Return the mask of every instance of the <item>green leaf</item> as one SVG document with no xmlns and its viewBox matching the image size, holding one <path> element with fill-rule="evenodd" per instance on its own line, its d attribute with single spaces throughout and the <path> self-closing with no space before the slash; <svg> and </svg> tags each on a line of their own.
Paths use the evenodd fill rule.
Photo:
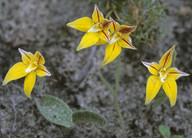
<svg viewBox="0 0 192 138">
<path fill-rule="evenodd" d="M 73 113 L 73 122 L 76 123 L 91 123 L 96 125 L 103 126 L 107 123 L 107 120 L 103 117 L 95 112 L 89 111 L 90 110 L 87 110 L 83 111 L 77 111 Z"/>
<path fill-rule="evenodd" d="M 163 137 L 164 138 L 170 138 L 170 128 L 169 127 L 164 125 L 160 125 L 158 129 L 160 133 Z"/>
<path fill-rule="evenodd" d="M 182 138 L 182 136 L 180 135 L 173 135 L 172 138 Z"/>
<path fill-rule="evenodd" d="M 67 104 L 66 104 L 60 99 L 56 97 L 48 95 L 43 95 L 41 98 L 35 99 L 35 102 L 37 107 L 40 112 L 46 119 L 55 124 L 67 127 L 68 128 L 72 126 L 73 124 L 72 120 L 72 116 L 73 112 L 72 111 L 68 106 Z"/>
</svg>

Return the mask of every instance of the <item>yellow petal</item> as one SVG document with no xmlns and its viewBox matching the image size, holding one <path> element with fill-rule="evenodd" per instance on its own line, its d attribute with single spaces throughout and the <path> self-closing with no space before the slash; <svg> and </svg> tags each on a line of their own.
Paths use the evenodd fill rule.
<svg viewBox="0 0 192 138">
<path fill-rule="evenodd" d="M 51 76 L 51 73 L 47 70 L 45 66 L 41 65 L 37 68 L 36 73 L 39 77 L 47 76 Z"/>
<path fill-rule="evenodd" d="M 169 68 L 171 66 L 172 60 L 172 56 L 175 49 L 175 45 L 165 53 L 162 57 L 159 62 L 160 67 L 165 68 Z"/>
<path fill-rule="evenodd" d="M 109 45 L 111 44 L 107 45 L 107 47 L 106 48 L 104 61 L 102 62 L 101 66 L 103 66 L 113 61 L 121 52 L 121 47 L 116 44 L 118 43 L 112 43 L 114 44 Z"/>
<path fill-rule="evenodd" d="M 169 75 L 166 77 L 170 78 L 174 78 L 172 79 L 176 80 L 181 77 L 184 76 L 188 76 L 190 75 L 186 73 L 181 71 L 174 67 L 173 67 L 171 68 L 170 68 L 167 70 L 168 74 Z"/>
<path fill-rule="evenodd" d="M 114 20 L 110 17 L 110 19 L 112 23 L 111 27 L 110 28 L 111 33 L 112 33 L 119 29 L 120 26 L 119 23 Z"/>
<path fill-rule="evenodd" d="M 44 58 L 39 51 L 36 51 L 35 55 L 34 53 L 35 61 L 38 62 L 36 63 L 41 65 L 45 64 L 45 59 Z"/>
<path fill-rule="evenodd" d="M 94 45 L 103 45 L 108 43 L 108 42 L 102 39 L 98 39 L 100 40 Z"/>
<path fill-rule="evenodd" d="M 6 76 L 2 84 L 3 85 L 5 85 L 9 82 L 13 80 L 16 80 L 23 77 L 27 75 L 27 73 L 25 71 L 27 67 L 26 66 L 23 62 L 19 62 L 17 63 L 13 66 L 11 67 Z"/>
<path fill-rule="evenodd" d="M 120 33 L 124 35 L 128 35 L 132 32 L 135 31 L 136 27 L 137 26 L 132 26 L 120 25 L 119 30 Z"/>
<path fill-rule="evenodd" d="M 22 57 L 22 60 L 24 64 L 29 65 L 31 61 L 32 59 L 33 61 L 34 55 L 30 52 L 28 52 L 20 48 L 18 49 Z"/>
<path fill-rule="evenodd" d="M 161 87 L 162 83 L 159 77 L 160 76 L 151 75 L 153 76 L 150 76 L 147 83 L 146 92 L 146 98 L 145 105 L 149 104 L 155 97 L 156 96 L 158 92 Z"/>
<path fill-rule="evenodd" d="M 150 63 L 146 62 L 142 62 L 143 64 L 144 65 L 148 68 L 149 72 L 154 75 L 158 75 L 158 71 L 160 67 L 159 64 L 158 64 L 155 62 Z"/>
<path fill-rule="evenodd" d="M 163 84 L 163 88 L 165 92 L 169 99 L 171 106 L 172 107 L 175 105 L 177 97 L 177 85 L 175 80 L 170 78 L 171 79 L 166 79 L 166 80 Z"/>
<path fill-rule="evenodd" d="M 118 42 L 118 46 L 119 45 L 124 48 L 127 48 L 136 50 L 136 48 L 132 45 L 132 41 L 130 37 L 128 36 L 123 38 L 122 38 L 116 42 Z"/>
<path fill-rule="evenodd" d="M 96 32 L 87 32 L 83 37 L 79 45 L 76 50 L 78 51 L 82 49 L 87 48 L 96 44 L 99 40 L 98 33 Z"/>
<path fill-rule="evenodd" d="M 94 11 L 92 15 L 92 18 L 95 23 L 102 22 L 104 19 L 102 12 L 98 9 L 97 5 L 95 5 Z"/>
<path fill-rule="evenodd" d="M 94 20 L 92 20 L 88 17 L 83 17 L 67 24 L 67 26 L 68 26 L 72 28 L 76 29 L 80 31 L 86 32 L 90 29 L 95 25 L 93 21 Z"/>
<path fill-rule="evenodd" d="M 109 43 L 110 43 L 109 31 L 107 30 L 103 30 L 100 32 L 98 32 L 99 39 L 100 39 Z"/>
<path fill-rule="evenodd" d="M 36 80 L 36 76 L 34 72 L 34 71 L 30 72 L 26 77 L 24 83 L 24 91 L 27 97 L 30 98 L 32 97 L 30 96 L 31 94 L 31 92 L 34 86 Z"/>
</svg>

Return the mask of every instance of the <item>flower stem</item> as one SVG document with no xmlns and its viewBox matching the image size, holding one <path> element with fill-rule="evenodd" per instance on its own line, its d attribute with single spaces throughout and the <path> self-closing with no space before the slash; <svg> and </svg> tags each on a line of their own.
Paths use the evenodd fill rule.
<svg viewBox="0 0 192 138">
<path fill-rule="evenodd" d="M 121 126 L 123 131 L 124 137 L 124 138 L 128 137 L 126 135 L 125 126 L 124 128 L 124 123 L 121 112 L 120 113 L 120 109 L 117 97 L 117 93 L 119 85 L 120 70 L 120 56 L 118 57 L 117 72 L 116 77 L 115 90 L 112 89 L 107 81 L 103 76 L 102 74 L 100 75 L 101 79 L 101 80 L 103 83 L 108 89 L 112 94 L 114 98 L 117 112 L 119 117 Z"/>
<path fill-rule="evenodd" d="M 118 102 L 117 96 L 117 92 L 119 84 L 120 69 L 120 56 L 118 56 L 118 60 L 117 69 L 116 79 L 115 90 L 113 94 L 114 100 L 115 100 L 116 108 L 120 121 L 121 126 L 123 130 L 124 137 L 126 138 L 126 133 L 124 125 L 124 123 L 121 112 L 120 113 L 120 108 Z"/>
</svg>

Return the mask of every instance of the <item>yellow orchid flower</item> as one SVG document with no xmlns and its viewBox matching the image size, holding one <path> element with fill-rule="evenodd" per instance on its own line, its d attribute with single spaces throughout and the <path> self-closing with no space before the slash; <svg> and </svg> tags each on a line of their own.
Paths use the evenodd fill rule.
<svg viewBox="0 0 192 138">
<path fill-rule="evenodd" d="M 37 52 L 33 55 L 31 52 L 27 52 L 19 48 L 20 49 L 18 49 L 22 57 L 22 61 L 24 62 L 19 62 L 12 66 L 6 75 L 6 76 L 2 84 L 2 85 L 6 85 L 10 81 L 19 79 L 25 76 L 24 87 L 24 91 L 27 97 L 30 98 L 32 97 L 30 95 L 35 83 L 36 79 L 36 75 L 38 75 L 40 77 L 47 76 L 51 76 L 50 72 L 48 71 L 44 65 L 45 61 L 44 58 L 39 51 L 35 51 Z"/>
<path fill-rule="evenodd" d="M 131 32 L 133 32 L 136 28 L 136 26 L 131 26 L 121 25 L 111 18 L 110 19 L 112 24 L 110 28 L 111 36 L 111 40 L 109 44 L 108 44 L 106 48 L 104 61 L 102 62 L 101 66 L 103 66 L 113 61 L 121 52 L 121 47 L 126 48 L 137 50 L 136 49 L 132 44 L 132 41 L 130 36 L 129 36 Z"/>
<path fill-rule="evenodd" d="M 177 97 L 177 86 L 176 81 L 179 77 L 183 76 L 187 76 L 190 75 L 186 73 L 181 71 L 174 67 L 170 67 L 172 63 L 172 57 L 175 49 L 175 45 L 165 53 L 162 57 L 159 62 L 159 64 L 155 62 L 150 63 L 144 62 L 142 62 L 148 69 L 151 74 L 152 74 L 148 79 L 146 89 L 146 99 L 145 103 L 146 105 L 150 103 L 154 98 L 157 94 L 159 90 L 161 87 L 162 86 L 165 92 L 169 99 L 172 108 L 175 105 Z"/>
<path fill-rule="evenodd" d="M 98 8 L 96 4 L 94 10 L 94 11 L 92 15 L 92 19 L 91 19 L 88 17 L 83 17 L 67 24 L 67 26 L 71 27 L 72 28 L 76 29 L 83 32 L 86 32 L 81 41 L 79 45 L 76 50 L 78 51 L 82 49 L 87 48 L 94 45 L 98 45 L 105 44 L 108 42 L 110 42 L 109 35 L 109 30 L 108 32 L 111 22 L 111 21 L 107 19 L 105 19 L 102 13 Z"/>
</svg>

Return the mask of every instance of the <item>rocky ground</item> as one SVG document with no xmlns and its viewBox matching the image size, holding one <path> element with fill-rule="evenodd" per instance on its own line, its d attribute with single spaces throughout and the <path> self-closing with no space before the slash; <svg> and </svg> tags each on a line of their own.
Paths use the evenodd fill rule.
<svg viewBox="0 0 192 138">
<path fill-rule="evenodd" d="M 97 46 L 95 56 L 91 57 L 92 65 L 89 69 L 87 75 L 81 79 L 81 73 L 90 58 L 90 52 L 94 53 L 95 49 L 91 48 L 86 49 L 79 52 L 75 50 L 84 33 L 66 27 L 66 23 L 83 16 L 91 16 L 93 9 L 93 5 L 88 4 L 86 0 L 84 0 L 80 3 L 74 0 L 50 0 L 44 1 L 30 0 L 26 1 L 20 0 L 0 0 L 0 82 L 1 84 L 7 72 L 12 65 L 21 60 L 18 48 L 34 53 L 37 49 L 43 54 L 46 60 L 46 66 L 53 76 L 45 78 L 43 92 L 60 98 L 68 104 L 74 111 L 88 109 L 102 114 L 109 122 L 103 127 L 100 127 L 89 124 L 80 124 L 68 129 L 51 123 L 44 119 L 35 106 L 34 99 L 30 100 L 24 95 L 23 88 L 23 83 L 24 79 L 12 82 L 5 86 L 0 86 L 0 137 L 33 137 L 78 138 L 122 138 L 122 132 L 114 104 L 114 100 L 112 96 L 105 86 L 100 82 L 100 73 L 102 73 L 111 85 L 115 83 L 116 61 L 113 62 L 101 68 L 100 65 L 104 57 L 104 46 Z M 192 121 L 191 117 L 192 113 L 192 76 L 180 78 L 177 82 L 178 84 L 178 97 L 176 107 L 170 108 L 168 98 L 158 108 L 151 108 L 151 105 L 147 106 L 144 105 L 145 97 L 145 88 L 147 79 L 150 75 L 146 68 L 141 64 L 141 60 L 150 62 L 159 60 L 162 55 L 174 44 L 176 44 L 177 57 L 176 61 L 176 65 L 179 69 L 188 73 L 192 74 L 192 12 L 192 1 L 188 0 L 168 0 L 170 1 L 162 0 L 163 4 L 167 4 L 166 16 L 162 20 L 162 28 L 167 31 L 152 48 L 142 45 L 135 46 L 139 50 L 135 51 L 124 49 L 121 54 L 120 87 L 118 93 L 118 98 L 128 137 L 135 138 L 141 137 L 144 138 L 159 138 L 161 137 L 158 131 L 158 125 L 163 124 L 169 126 L 172 134 L 178 134 L 189 138 L 192 134 Z M 38 94 L 35 88 L 32 93 L 32 98 Z"/>
</svg>

